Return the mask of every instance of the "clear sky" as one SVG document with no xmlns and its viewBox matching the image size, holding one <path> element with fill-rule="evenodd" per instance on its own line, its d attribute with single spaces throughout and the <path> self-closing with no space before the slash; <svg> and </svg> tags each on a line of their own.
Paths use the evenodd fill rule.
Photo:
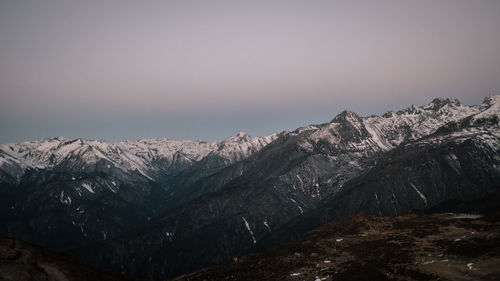
<svg viewBox="0 0 500 281">
<path fill-rule="evenodd" d="M 252 135 L 264 135 L 313 123 L 328 122 L 343 109 L 350 109 L 362 115 L 379 114 L 389 110 L 428 103 L 435 97 L 457 98 L 465 104 L 479 104 L 487 94 L 500 93 L 500 0 L 338 1 L 289 0 L 281 1 L 216 1 L 124 1 L 54 1 L 48 0 L 18 1 L 0 0 L 0 144 L 56 136 L 114 140 L 160 137 L 216 140 L 244 131 Z"/>
</svg>

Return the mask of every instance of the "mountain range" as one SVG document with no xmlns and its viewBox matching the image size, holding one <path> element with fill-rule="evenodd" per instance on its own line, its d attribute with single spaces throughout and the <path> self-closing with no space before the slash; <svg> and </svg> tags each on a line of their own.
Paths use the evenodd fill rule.
<svg viewBox="0 0 500 281">
<path fill-rule="evenodd" d="M 218 142 L 176 141 L 165 139 L 130 141 L 113 143 L 75 139 L 56 138 L 0 146 L 0 234 L 16 237 L 58 251 L 64 251 L 98 267 L 141 279 L 160 280 L 226 261 L 253 251 L 280 245 L 330 221 L 352 214 L 368 213 L 380 216 L 399 216 L 415 210 L 432 208 L 444 202 L 473 200 L 495 192 L 500 188 L 500 96 L 488 96 L 481 105 L 469 106 L 454 100 L 438 98 L 423 106 L 415 106 L 377 116 L 362 117 L 351 111 L 344 111 L 327 123 L 308 126 L 263 137 L 251 138 L 243 133 Z"/>
</svg>

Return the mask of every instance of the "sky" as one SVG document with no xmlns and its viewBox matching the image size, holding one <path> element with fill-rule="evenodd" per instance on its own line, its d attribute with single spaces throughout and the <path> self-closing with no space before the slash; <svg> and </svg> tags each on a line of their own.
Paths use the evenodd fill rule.
<svg viewBox="0 0 500 281">
<path fill-rule="evenodd" d="M 126 1 L 0 0 L 0 143 L 16 142 L 57 136 L 114 141 L 146 138 L 197 139 L 215 141 L 244 131 L 255 137 L 307 125 L 327 122 L 346 108 L 362 115 L 381 114 L 387 111 L 428 103 L 435 97 L 457 98 L 464 104 L 480 104 L 486 95 L 500 93 L 500 0 L 340 1 L 289 0 L 283 1 L 217 1 Z"/>
</svg>

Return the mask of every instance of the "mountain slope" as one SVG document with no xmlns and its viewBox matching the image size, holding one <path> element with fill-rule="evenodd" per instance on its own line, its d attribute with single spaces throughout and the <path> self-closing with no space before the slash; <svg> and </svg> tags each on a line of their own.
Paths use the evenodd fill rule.
<svg viewBox="0 0 500 281">
<path fill-rule="evenodd" d="M 412 210 L 430 208 L 442 202 L 452 200 L 463 201 L 472 200 L 500 190 L 500 129 L 497 122 L 489 127 L 466 127 L 459 131 L 443 134 L 436 134 L 420 140 L 403 145 L 389 152 L 378 160 L 378 164 L 344 184 L 342 190 L 336 194 L 322 201 L 321 206 L 302 216 L 297 218 L 263 239 L 257 248 L 264 248 L 282 243 L 294 238 L 303 233 L 338 218 L 348 215 L 362 212 L 383 216 L 393 216 L 407 213 Z"/>
<path fill-rule="evenodd" d="M 178 202 L 169 199 L 175 192 L 170 179 L 194 166 L 204 166 L 205 170 L 198 169 L 200 176 L 193 172 L 192 177 L 202 177 L 213 173 L 231 164 L 242 160 L 271 142 L 277 135 L 252 138 L 243 133 L 219 142 L 209 143 L 197 141 L 174 141 L 166 139 L 131 141 L 115 143 L 107 143 L 102 141 L 70 140 L 62 138 L 56 138 L 17 144 L 0 145 L 0 234 L 14 236 L 56 250 L 65 250 L 86 245 L 91 242 L 108 239 L 148 221 L 156 214 L 167 209 Z"/>
<path fill-rule="evenodd" d="M 88 266 L 74 260 L 66 256 L 52 252 L 18 240 L 14 241 L 10 238 L 0 237 L 0 280 L 25 281 L 44 281 L 48 280 L 53 281 L 64 281 L 69 280 L 80 281 L 107 280 L 111 281 L 126 280 L 132 280 L 130 279 L 114 275 Z"/>
<path fill-rule="evenodd" d="M 305 127 L 281 135 L 274 141 L 253 155 L 206 178 L 194 190 L 203 190 L 201 197 L 185 203 L 157 217 L 142 228 L 122 237 L 83 251 L 78 254 L 104 267 L 122 271 L 132 275 L 155 280 L 226 261 L 232 257 L 244 254 L 273 236 L 278 240 L 286 238 L 286 233 L 297 234 L 337 217 L 359 212 L 369 212 L 379 215 L 392 215 L 406 213 L 417 208 L 427 208 L 444 201 L 469 196 L 481 196 L 496 189 L 499 177 L 499 145 L 498 111 L 492 109 L 495 105 L 496 97 L 488 97 L 481 106 L 464 106 L 457 101 L 437 99 L 422 107 L 415 107 L 378 117 L 359 117 L 354 112 L 344 111 L 329 123 Z M 303 217 L 310 225 L 296 229 L 288 224 Z M 490 111 L 484 117 L 473 119 L 476 115 Z M 399 203 L 395 208 L 392 192 Z"/>
<path fill-rule="evenodd" d="M 235 257 L 232 261 L 220 266 L 209 268 L 173 279 L 186 281 L 205 280 L 366 280 L 497 280 L 500 276 L 500 243 L 499 238 L 500 228 L 497 222 L 500 218 L 498 214 L 478 215 L 449 213 L 429 215 L 408 215 L 391 218 L 362 215 L 349 216 L 329 223 L 306 234 L 296 240 L 277 248 L 240 257 Z"/>
</svg>

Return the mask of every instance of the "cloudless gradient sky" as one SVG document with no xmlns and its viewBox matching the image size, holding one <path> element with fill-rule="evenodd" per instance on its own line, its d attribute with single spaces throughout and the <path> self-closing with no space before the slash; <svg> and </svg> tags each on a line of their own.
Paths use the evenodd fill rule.
<svg viewBox="0 0 500 281">
<path fill-rule="evenodd" d="M 216 140 L 244 131 L 252 135 L 264 135 L 313 123 L 328 122 L 343 109 L 350 109 L 362 115 L 378 114 L 416 104 L 426 104 L 436 97 L 457 98 L 465 104 L 480 104 L 485 96 L 500 92 L 500 0 L 340 1 L 287 0 L 281 1 L 216 1 L 134 1 L 116 0 L 56 1 L 48 0 L 18 1 L 0 0 L 0 144 L 56 136 L 114 140 L 160 137 Z"/>
</svg>

